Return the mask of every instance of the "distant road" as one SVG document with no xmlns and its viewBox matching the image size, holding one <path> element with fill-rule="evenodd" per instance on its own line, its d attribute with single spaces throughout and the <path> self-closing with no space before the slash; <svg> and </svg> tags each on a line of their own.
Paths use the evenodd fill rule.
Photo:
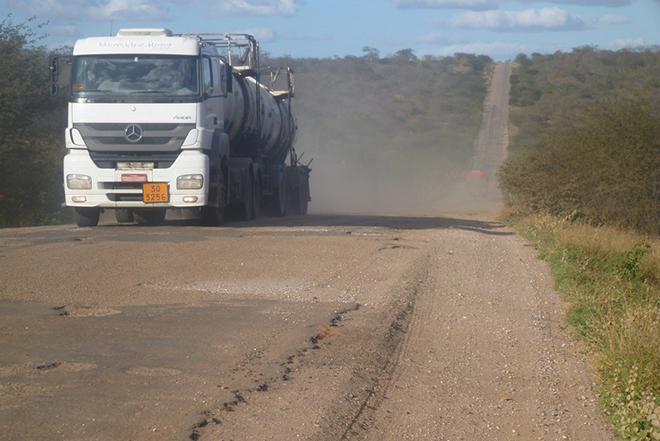
<svg viewBox="0 0 660 441">
<path fill-rule="evenodd" d="M 508 121 L 511 65 L 508 61 L 501 63 L 496 63 L 491 81 L 489 93 L 484 103 L 482 120 L 479 133 L 473 145 L 474 152 L 472 160 L 472 169 L 484 172 L 495 180 L 497 170 L 506 157 L 508 142 L 508 132 L 507 127 Z"/>
<path fill-rule="evenodd" d="M 502 204 L 502 196 L 498 184 L 498 170 L 506 158 L 508 143 L 508 123 L 511 64 L 507 62 L 495 63 L 489 85 L 489 90 L 483 105 L 483 111 L 479 130 L 472 146 L 472 157 L 469 167 L 455 184 L 454 188 L 443 196 L 437 205 L 462 210 L 498 210 Z"/>
</svg>

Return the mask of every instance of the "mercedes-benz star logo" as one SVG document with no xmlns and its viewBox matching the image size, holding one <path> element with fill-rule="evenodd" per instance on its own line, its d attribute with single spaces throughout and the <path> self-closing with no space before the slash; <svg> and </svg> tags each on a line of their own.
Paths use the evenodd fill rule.
<svg viewBox="0 0 660 441">
<path fill-rule="evenodd" d="M 143 134 L 142 128 L 138 125 L 133 124 L 126 126 L 124 133 L 125 133 L 125 139 L 130 142 L 133 143 L 139 142 L 142 138 Z"/>
</svg>

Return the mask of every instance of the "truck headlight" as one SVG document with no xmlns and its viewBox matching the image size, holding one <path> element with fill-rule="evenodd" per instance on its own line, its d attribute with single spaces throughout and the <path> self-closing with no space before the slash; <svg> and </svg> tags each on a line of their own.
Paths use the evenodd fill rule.
<svg viewBox="0 0 660 441">
<path fill-rule="evenodd" d="M 66 178 L 67 184 L 68 189 L 77 189 L 90 190 L 92 187 L 92 180 L 90 176 L 77 174 L 68 174 Z"/>
<path fill-rule="evenodd" d="M 188 190 L 197 189 L 201 189 L 203 186 L 203 175 L 199 174 L 191 174 L 189 175 L 184 175 L 177 177 L 177 189 L 190 189 Z"/>
</svg>

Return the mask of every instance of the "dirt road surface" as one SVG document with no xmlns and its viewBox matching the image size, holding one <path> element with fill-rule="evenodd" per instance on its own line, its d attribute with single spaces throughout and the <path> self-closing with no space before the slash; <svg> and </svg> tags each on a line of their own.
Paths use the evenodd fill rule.
<svg viewBox="0 0 660 441">
<path fill-rule="evenodd" d="M 312 215 L 302 218 L 284 218 L 206 228 L 172 222 L 162 227 L 117 226 L 110 222 L 93 229 L 68 226 L 0 230 L 0 440 L 204 440 L 582 440 L 613 440 L 597 407 L 596 389 L 583 356 L 562 325 L 564 307 L 534 249 L 494 219 L 497 204 L 490 189 L 475 192 L 466 187 L 453 210 L 401 215 Z M 505 129 L 483 143 L 476 141 L 474 166 L 487 171 L 504 156 Z M 484 127 L 506 116 L 506 89 L 498 99 L 492 93 L 484 108 Z M 499 64 L 492 82 L 506 88 L 509 65 Z"/>
</svg>

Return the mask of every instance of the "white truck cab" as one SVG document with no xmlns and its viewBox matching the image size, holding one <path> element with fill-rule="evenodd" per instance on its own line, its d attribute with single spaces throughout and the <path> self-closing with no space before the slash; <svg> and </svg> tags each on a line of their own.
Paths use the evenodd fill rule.
<svg viewBox="0 0 660 441">
<path fill-rule="evenodd" d="M 64 167 L 65 204 L 74 208 L 76 222 L 82 226 L 95 226 L 103 209 L 115 209 L 119 222 L 156 223 L 163 219 L 168 208 L 197 209 L 212 225 L 222 221 L 225 207 L 232 206 L 245 218 L 254 218 L 264 197 L 280 207 L 279 214 L 284 214 L 287 204 L 287 190 L 301 190 L 296 198 L 299 205 L 304 198 L 304 212 L 309 199 L 308 182 L 309 168 L 298 164 L 293 147 L 297 128 L 290 104 L 293 91 L 274 93 L 261 83 L 258 68 L 258 46 L 252 37 L 223 35 L 219 40 L 195 35 L 174 35 L 168 29 L 122 29 L 113 37 L 97 37 L 80 40 L 74 45 L 69 90 L 68 121 Z M 56 80 L 57 65 L 51 61 L 51 76 Z M 282 164 L 290 152 L 292 166 Z M 240 56 L 231 53 L 237 47 Z"/>
</svg>

